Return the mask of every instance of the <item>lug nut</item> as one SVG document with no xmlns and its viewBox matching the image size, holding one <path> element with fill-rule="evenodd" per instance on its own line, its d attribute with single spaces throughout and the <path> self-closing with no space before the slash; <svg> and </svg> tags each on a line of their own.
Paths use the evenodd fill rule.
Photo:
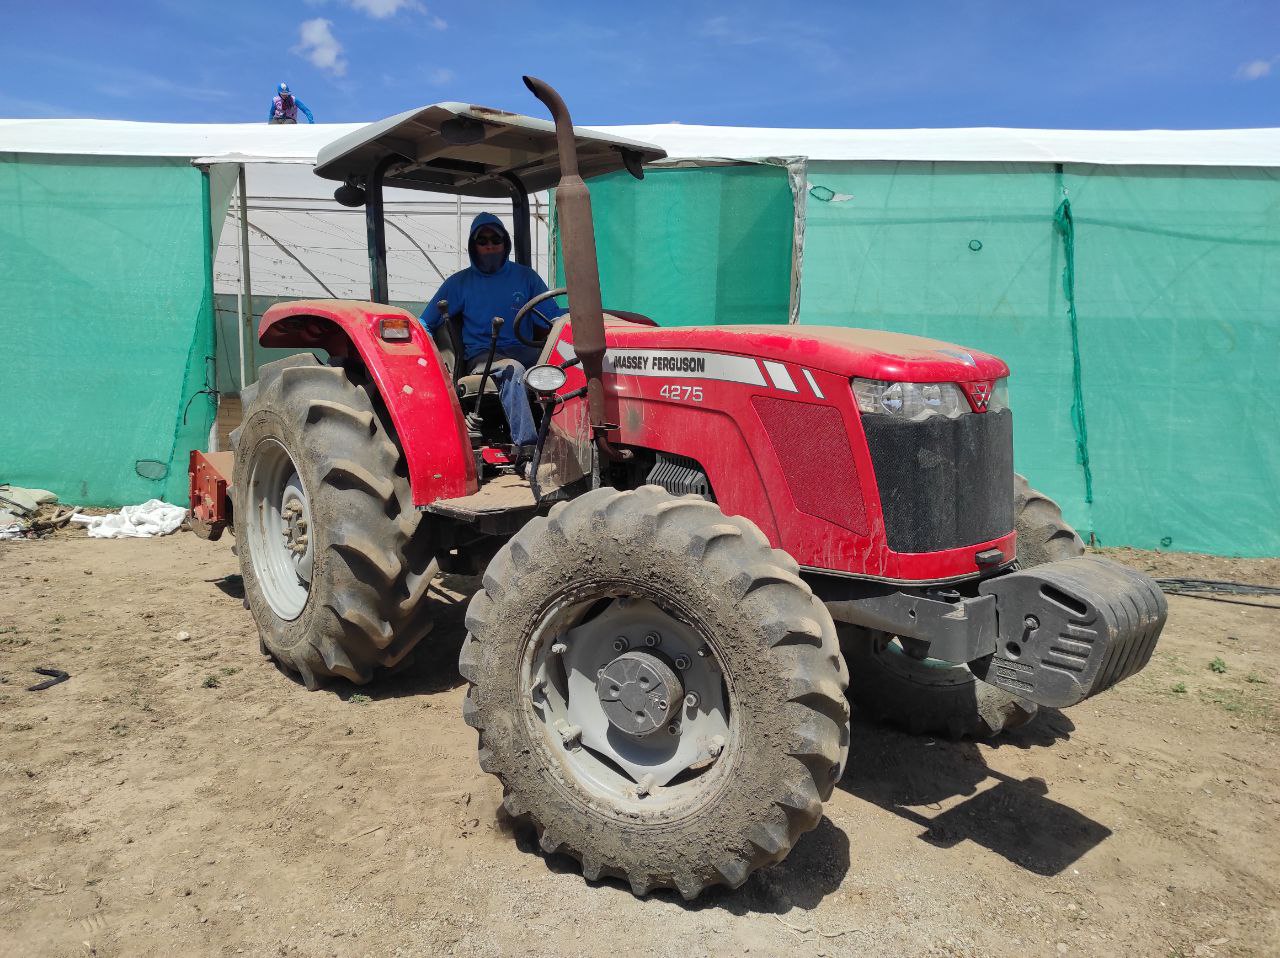
<svg viewBox="0 0 1280 958">
<path fill-rule="evenodd" d="M 563 655 L 567 650 L 567 646 L 563 643 L 556 643 L 551 646 L 550 651 L 552 655 Z"/>
<path fill-rule="evenodd" d="M 661 643 L 661 636 L 655 632 L 651 632 L 646 635 L 644 639 L 646 646 L 653 647 L 659 646 Z"/>
<path fill-rule="evenodd" d="M 725 744 L 725 740 L 723 736 L 717 735 L 712 738 L 707 750 L 709 755 L 714 758 L 719 756 L 723 751 Z"/>
<path fill-rule="evenodd" d="M 674 661 L 676 668 L 681 671 L 686 670 L 690 667 L 690 660 L 687 656 L 682 654 L 677 656 Z"/>
<path fill-rule="evenodd" d="M 1040 623 L 1037 617 L 1033 615 L 1027 615 L 1024 620 L 1024 624 L 1028 630 L 1034 631 L 1039 628 Z"/>
<path fill-rule="evenodd" d="M 613 641 L 613 649 L 617 652 L 625 652 L 629 647 L 629 642 L 625 637 L 619 636 Z"/>
<path fill-rule="evenodd" d="M 675 736 L 680 735 L 680 727 L 678 723 L 674 722 L 668 726 L 668 731 L 670 735 Z"/>
<path fill-rule="evenodd" d="M 700 702 L 700 699 L 696 692 L 690 692 L 685 696 L 684 703 L 687 708 L 697 708 Z"/>
<path fill-rule="evenodd" d="M 571 747 L 577 743 L 581 736 L 582 731 L 580 727 L 573 725 L 563 724 L 557 727 L 563 743 L 566 747 Z"/>
<path fill-rule="evenodd" d="M 637 796 L 642 798 L 646 796 L 651 792 L 654 782 L 654 776 L 651 774 L 645 774 L 637 784 L 635 791 Z"/>
</svg>

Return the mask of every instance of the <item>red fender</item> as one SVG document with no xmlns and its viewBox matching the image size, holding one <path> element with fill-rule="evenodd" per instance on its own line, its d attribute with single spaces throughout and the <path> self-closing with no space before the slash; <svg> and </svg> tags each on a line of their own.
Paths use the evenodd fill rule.
<svg viewBox="0 0 1280 958">
<path fill-rule="evenodd" d="M 305 300 L 277 304 L 265 311 L 257 335 L 262 346 L 305 349 L 324 348 L 332 358 L 346 358 L 354 348 L 367 369 L 389 413 L 406 460 L 414 505 L 423 506 L 436 500 L 470 495 L 479 489 L 476 467 L 460 404 L 434 343 L 416 317 L 403 309 L 369 302 L 334 300 Z M 410 319 L 409 342 L 384 342 L 379 335 L 380 319 Z"/>
</svg>

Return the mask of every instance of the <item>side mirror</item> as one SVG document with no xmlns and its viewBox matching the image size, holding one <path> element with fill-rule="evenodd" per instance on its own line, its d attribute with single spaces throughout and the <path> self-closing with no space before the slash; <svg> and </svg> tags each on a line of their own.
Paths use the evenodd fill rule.
<svg viewBox="0 0 1280 958">
<path fill-rule="evenodd" d="M 643 180 L 644 174 L 641 155 L 635 151 L 624 148 L 619 148 L 619 152 L 623 160 L 624 165 L 629 174 L 638 180 Z"/>
<path fill-rule="evenodd" d="M 352 208 L 357 208 L 365 205 L 366 199 L 365 189 L 348 182 L 334 190 L 334 198 L 341 205 Z"/>
</svg>

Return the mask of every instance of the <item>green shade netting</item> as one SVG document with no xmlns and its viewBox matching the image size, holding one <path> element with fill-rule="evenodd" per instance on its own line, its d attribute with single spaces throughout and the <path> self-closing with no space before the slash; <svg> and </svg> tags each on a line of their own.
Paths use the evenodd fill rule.
<svg viewBox="0 0 1280 958">
<path fill-rule="evenodd" d="M 590 180 L 604 306 L 649 314 L 663 326 L 786 323 L 789 310 L 794 203 L 785 168 L 763 164 L 690 169 L 649 169 L 640 182 L 624 172 Z M 557 284 L 563 286 L 562 257 L 557 255 Z"/>
<path fill-rule="evenodd" d="M 47 488 L 69 502 L 117 506 L 156 497 L 177 502 L 186 501 L 188 450 L 205 446 L 214 413 L 213 397 L 202 393 L 212 375 L 214 332 L 209 259 L 210 221 L 221 226 L 228 188 L 224 175 L 209 190 L 203 173 L 184 160 L 66 157 L 0 154 L 0 326 L 7 361 L 0 385 L 0 481 Z"/>
<path fill-rule="evenodd" d="M 898 331 L 953 342 L 999 356 L 1011 366 L 1010 395 L 1015 414 L 1016 467 L 1061 504 L 1069 520 L 1086 530 L 1090 527 L 1070 410 L 1072 391 L 1072 345 L 1062 278 L 1063 246 L 1053 220 L 1061 190 L 1052 168 L 1022 164 L 846 163 L 811 162 L 809 176 L 800 311 L 800 322 Z"/>
<path fill-rule="evenodd" d="M 1103 543 L 1257 556 L 1280 554 L 1280 427 L 1277 423 L 1276 382 L 1280 374 L 1280 170 L 1211 168 L 1067 166 L 1064 181 L 1075 217 L 1075 292 L 1094 499 L 1093 522 Z"/>
<path fill-rule="evenodd" d="M 897 163 L 810 163 L 806 220 L 800 322 L 893 329 L 960 343 L 1002 356 L 1010 365 L 1017 468 L 1062 504 L 1068 521 L 1103 544 L 1255 556 L 1280 554 L 1280 430 L 1274 423 L 1273 381 L 1280 370 L 1280 174 L 1273 170 L 1199 168 Z"/>
</svg>

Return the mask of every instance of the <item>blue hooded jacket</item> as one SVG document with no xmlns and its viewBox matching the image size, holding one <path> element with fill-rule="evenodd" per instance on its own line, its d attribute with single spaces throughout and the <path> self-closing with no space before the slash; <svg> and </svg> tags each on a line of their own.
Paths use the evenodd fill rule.
<svg viewBox="0 0 1280 958">
<path fill-rule="evenodd" d="M 447 301 L 450 315 L 462 314 L 463 346 L 464 358 L 469 361 L 488 352 L 492 317 L 502 316 L 505 322 L 499 334 L 497 349 L 499 356 L 507 349 L 528 350 L 515 337 L 513 319 L 525 302 L 547 290 L 546 284 L 534 270 L 509 259 L 512 244 L 508 232 L 498 217 L 487 211 L 474 217 L 469 234 L 468 251 L 472 265 L 450 276 L 429 300 L 420 320 L 428 331 L 434 333 L 444 320 L 435 304 L 442 299 Z M 500 232 L 505 240 L 506 259 L 493 273 L 482 272 L 477 263 L 475 234 L 486 225 Z M 537 307 L 550 321 L 565 312 L 555 301 L 546 301 Z M 524 321 L 526 336 L 543 324 L 534 316 Z"/>
</svg>

